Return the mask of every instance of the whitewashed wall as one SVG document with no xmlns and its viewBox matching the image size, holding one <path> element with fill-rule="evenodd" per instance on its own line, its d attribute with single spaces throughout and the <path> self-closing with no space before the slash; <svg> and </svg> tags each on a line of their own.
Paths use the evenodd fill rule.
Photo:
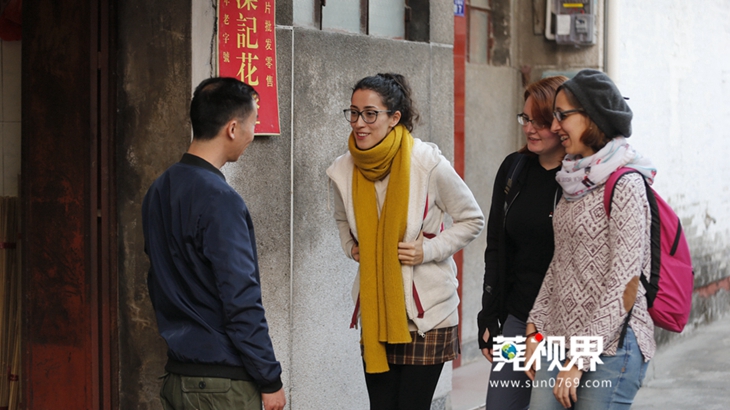
<svg viewBox="0 0 730 410">
<path fill-rule="evenodd" d="M 640 2 L 621 0 L 619 4 L 619 69 L 618 82 L 634 113 L 632 144 L 652 159 L 658 168 L 655 188 L 676 210 L 683 222 L 693 255 L 696 288 L 727 278 L 730 274 L 728 259 L 730 252 L 730 165 L 730 129 L 725 120 L 730 113 L 730 55 L 726 52 L 730 47 L 730 3 L 724 0 L 708 0 L 697 8 L 695 3 L 678 0 L 648 0 Z M 728 292 L 722 290 L 709 300 L 696 295 L 692 320 L 695 324 L 711 320 L 730 309 Z"/>
</svg>

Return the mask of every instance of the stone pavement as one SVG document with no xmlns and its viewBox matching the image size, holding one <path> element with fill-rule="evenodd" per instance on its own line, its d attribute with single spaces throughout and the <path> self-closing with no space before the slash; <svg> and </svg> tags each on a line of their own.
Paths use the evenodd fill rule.
<svg viewBox="0 0 730 410">
<path fill-rule="evenodd" d="M 730 315 L 710 323 L 696 328 L 692 332 L 661 347 L 650 364 L 642 387 L 638 393 L 633 406 L 632 410 L 669 409 L 730 409 Z M 476 362 L 461 367 L 453 371 L 451 399 L 452 410 L 485 410 L 486 387 L 489 376 L 489 367 L 485 359 L 481 359 Z"/>
<path fill-rule="evenodd" d="M 662 347 L 651 362 L 643 386 L 639 391 L 632 408 L 638 410 L 661 409 L 730 409 L 730 315 L 707 325 L 700 326 L 691 333 Z"/>
<path fill-rule="evenodd" d="M 465 365 L 453 370 L 452 380 L 451 403 L 451 410 L 469 410 L 484 409 L 486 396 L 487 385 L 489 378 L 490 368 L 489 363 L 486 359 L 482 357 L 475 362 Z"/>
</svg>

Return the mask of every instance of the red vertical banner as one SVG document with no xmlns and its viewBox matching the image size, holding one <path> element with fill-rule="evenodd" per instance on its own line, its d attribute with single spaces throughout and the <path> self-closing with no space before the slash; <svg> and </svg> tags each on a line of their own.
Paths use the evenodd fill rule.
<svg viewBox="0 0 730 410">
<path fill-rule="evenodd" d="M 259 95 L 258 106 L 258 119 L 255 130 L 255 135 L 280 135 L 277 83 L 275 23 L 275 0 L 218 0 L 218 10 L 217 63 L 219 76 L 234 77 L 254 87 Z"/>
</svg>

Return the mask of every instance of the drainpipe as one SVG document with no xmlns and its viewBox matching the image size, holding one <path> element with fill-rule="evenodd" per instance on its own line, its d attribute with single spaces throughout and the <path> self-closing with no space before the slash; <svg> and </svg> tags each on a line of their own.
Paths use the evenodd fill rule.
<svg viewBox="0 0 730 410">
<path fill-rule="evenodd" d="M 619 50 L 619 5 L 620 1 L 614 0 L 604 0 L 604 69 L 607 75 L 617 84 L 620 82 L 620 71 Z"/>
</svg>

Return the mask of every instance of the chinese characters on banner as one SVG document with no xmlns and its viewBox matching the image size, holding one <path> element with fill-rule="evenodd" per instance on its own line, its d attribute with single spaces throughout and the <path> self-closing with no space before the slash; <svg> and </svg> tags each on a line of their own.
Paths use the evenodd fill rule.
<svg viewBox="0 0 730 410">
<path fill-rule="evenodd" d="M 254 87 L 259 95 L 259 104 L 258 119 L 255 130 L 256 135 L 280 135 L 276 66 L 275 15 L 275 0 L 218 0 L 218 51 L 217 62 L 219 76 L 236 78 Z"/>
</svg>

